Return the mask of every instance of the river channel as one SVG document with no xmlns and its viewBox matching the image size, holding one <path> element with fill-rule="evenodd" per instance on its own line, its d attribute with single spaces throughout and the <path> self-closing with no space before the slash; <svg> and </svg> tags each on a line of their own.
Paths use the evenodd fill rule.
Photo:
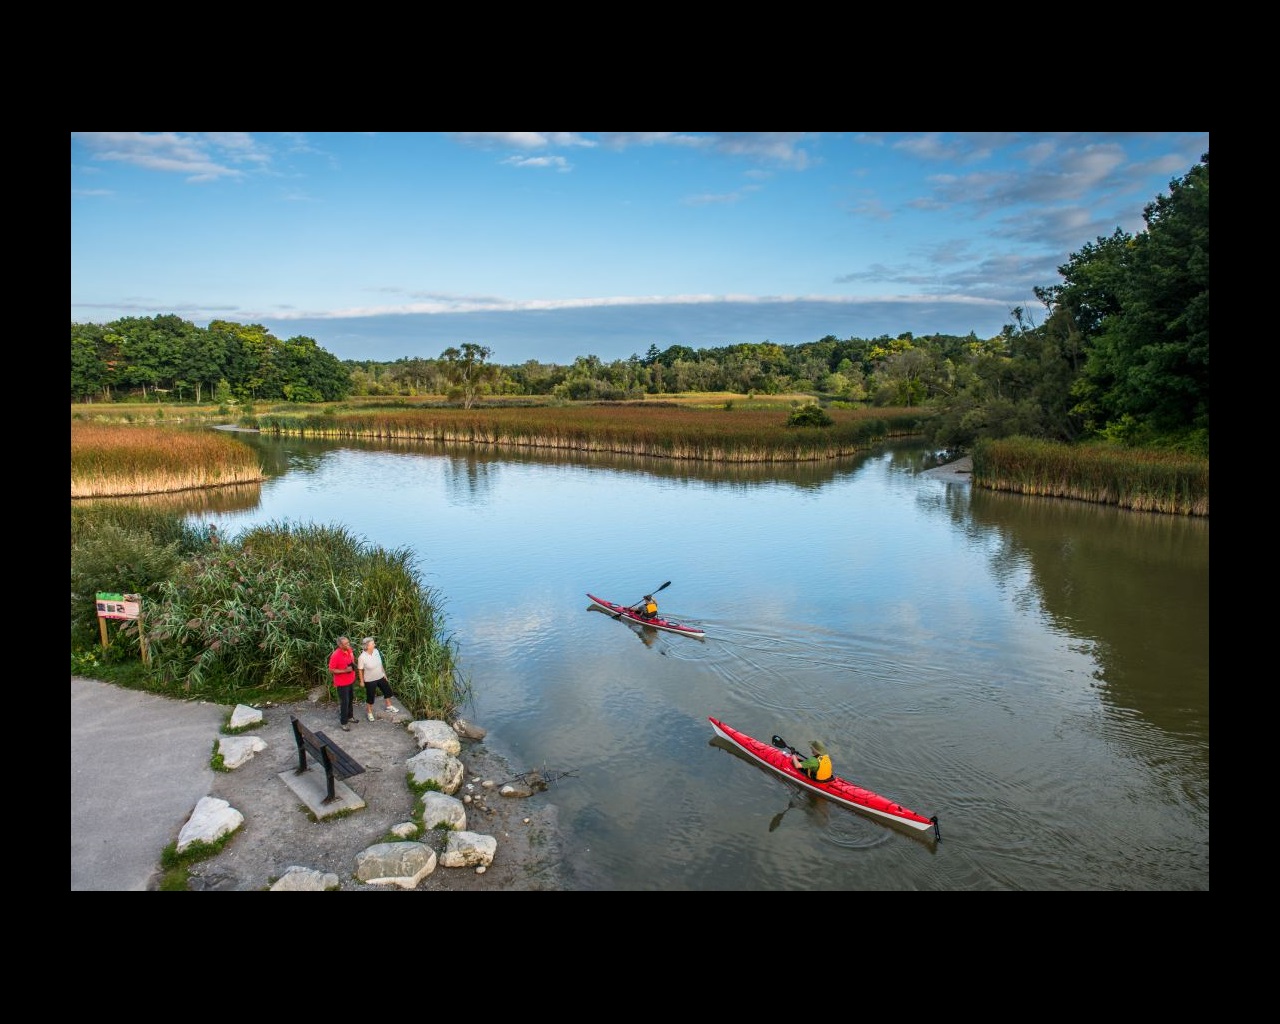
<svg viewBox="0 0 1280 1024">
<path fill-rule="evenodd" d="M 489 730 L 487 742 L 519 771 L 537 768 L 557 779 L 538 799 L 556 804 L 574 886 L 586 891 L 809 890 L 1207 890 L 1209 886 L 1209 521 L 990 492 L 926 473 L 931 453 L 908 443 L 841 460 L 788 467 L 720 467 L 681 462 L 311 441 L 246 435 L 275 475 L 191 515 L 229 533 L 270 522 L 338 523 L 377 546 L 411 549 L 441 604 L 474 696 L 463 714 Z M 762 740 L 777 734 L 797 746 L 823 739 L 839 774 L 939 821 L 939 841 L 809 796 L 724 748 L 711 731 L 709 715 Z M 587 592 L 630 604 L 670 580 L 658 597 L 661 615 L 704 628 L 705 640 L 647 630 L 590 609 Z"/>
</svg>

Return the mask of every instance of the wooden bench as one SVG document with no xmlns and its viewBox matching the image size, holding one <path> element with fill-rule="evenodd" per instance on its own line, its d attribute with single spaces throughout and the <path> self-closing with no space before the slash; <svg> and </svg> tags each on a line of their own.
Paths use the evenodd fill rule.
<svg viewBox="0 0 1280 1024">
<path fill-rule="evenodd" d="M 296 774 L 303 774 L 308 770 L 307 755 L 311 755 L 323 765 L 326 777 L 327 793 L 324 804 L 335 800 L 335 782 L 364 773 L 366 769 L 322 732 L 313 732 L 291 715 L 291 721 L 299 756 L 299 765 Z"/>
</svg>

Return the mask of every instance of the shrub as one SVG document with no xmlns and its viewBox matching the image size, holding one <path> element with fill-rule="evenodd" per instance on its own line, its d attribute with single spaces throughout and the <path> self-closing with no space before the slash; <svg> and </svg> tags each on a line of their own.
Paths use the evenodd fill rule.
<svg viewBox="0 0 1280 1024">
<path fill-rule="evenodd" d="M 827 427 L 833 424 L 832 418 L 816 403 L 808 403 L 795 409 L 788 415 L 787 427 Z"/>
</svg>

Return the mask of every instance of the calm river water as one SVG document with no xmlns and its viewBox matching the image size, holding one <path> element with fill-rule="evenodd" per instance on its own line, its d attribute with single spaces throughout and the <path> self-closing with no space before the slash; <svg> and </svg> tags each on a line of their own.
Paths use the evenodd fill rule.
<svg viewBox="0 0 1280 1024">
<path fill-rule="evenodd" d="M 244 435 L 280 474 L 237 497 L 238 510 L 196 512 L 225 532 L 278 521 L 342 524 L 375 545 L 416 551 L 425 583 L 437 592 L 475 695 L 464 714 L 490 731 L 486 742 L 518 771 L 572 772 L 536 798 L 557 804 L 572 875 L 582 890 L 1209 890 L 1209 522 L 999 494 L 924 475 L 929 454 L 908 444 L 837 462 L 749 469 L 666 462 L 283 440 Z M 820 737 L 845 777 L 940 821 L 940 843 L 807 795 L 714 743 L 708 715 L 764 740 L 777 733 L 798 747 Z M 629 604 L 670 579 L 659 599 L 662 615 L 705 628 L 705 640 L 640 629 L 588 608 L 587 592 Z"/>
</svg>

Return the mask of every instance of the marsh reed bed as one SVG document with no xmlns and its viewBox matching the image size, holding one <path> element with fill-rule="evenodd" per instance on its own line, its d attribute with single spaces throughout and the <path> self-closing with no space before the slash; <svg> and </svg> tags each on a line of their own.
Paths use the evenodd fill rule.
<svg viewBox="0 0 1280 1024">
<path fill-rule="evenodd" d="M 570 406 L 508 406 L 403 408 L 331 406 L 277 407 L 241 418 L 241 424 L 270 433 L 342 440 L 503 447 L 642 458 L 700 461 L 742 466 L 819 461 L 867 451 L 886 438 L 928 435 L 930 412 L 916 408 L 824 408 L 825 425 L 792 425 L 789 414 L 804 407 L 801 402 L 737 405 L 733 398 L 714 406 L 703 399 L 698 405 L 674 402 L 610 403 Z M 1209 513 L 1209 458 L 1164 450 L 1126 448 L 1104 444 L 1064 444 L 1028 438 L 1009 438 L 975 445 L 972 483 L 983 488 L 1116 505 L 1135 510 L 1208 517 Z M 196 489 L 261 483 L 265 476 L 257 454 L 231 436 L 170 425 L 111 424 L 72 417 L 72 498 L 99 498 L 168 493 Z"/>
<path fill-rule="evenodd" d="M 1024 437 L 978 442 L 973 452 L 973 481 L 989 489 L 1121 506 L 1132 510 L 1209 517 L 1209 459 L 1175 452 L 1124 448 L 1108 445 L 1066 445 Z"/>
<path fill-rule="evenodd" d="M 745 463 L 828 459 L 863 451 L 884 438 L 920 433 L 927 415 L 916 409 L 827 409 L 830 426 L 788 426 L 788 408 L 713 409 L 653 403 L 639 405 L 467 409 L 371 410 L 296 414 L 270 413 L 257 417 L 259 429 L 268 432 L 325 438 L 412 441 L 606 452 L 619 455 Z"/>
<path fill-rule="evenodd" d="M 180 428 L 121 424 L 85 423 L 71 420 L 71 497 L 75 499 L 165 493 L 208 487 L 259 482 L 266 478 L 255 451 L 233 438 L 204 429 L 194 431 Z"/>
</svg>

